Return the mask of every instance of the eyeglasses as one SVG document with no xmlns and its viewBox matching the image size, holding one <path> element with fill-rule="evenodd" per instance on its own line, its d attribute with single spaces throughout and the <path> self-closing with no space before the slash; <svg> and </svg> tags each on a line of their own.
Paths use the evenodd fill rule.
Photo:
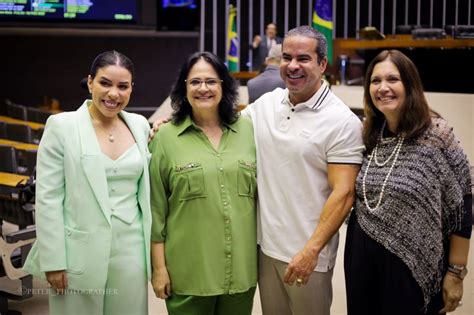
<svg viewBox="0 0 474 315">
<path fill-rule="evenodd" d="M 185 81 L 191 88 L 196 89 L 200 88 L 202 86 L 203 82 L 208 89 L 213 89 L 217 87 L 218 87 L 219 84 L 223 82 L 223 80 L 213 78 L 210 78 L 208 79 L 203 80 L 199 79 L 195 79 L 185 80 Z"/>
</svg>

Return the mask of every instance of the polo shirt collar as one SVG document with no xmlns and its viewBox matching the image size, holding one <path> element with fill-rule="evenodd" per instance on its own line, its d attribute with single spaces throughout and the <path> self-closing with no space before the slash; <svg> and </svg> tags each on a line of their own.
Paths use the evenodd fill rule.
<svg viewBox="0 0 474 315">
<path fill-rule="evenodd" d="M 189 114 L 182 123 L 177 126 L 177 135 L 179 136 L 186 131 L 191 128 L 198 130 L 200 129 L 193 121 L 190 116 Z M 235 124 L 225 124 L 224 122 L 224 126 L 234 132 L 238 132 L 237 131 Z"/>
<path fill-rule="evenodd" d="M 305 102 L 294 104 L 295 108 L 297 106 L 299 107 L 304 106 L 310 108 L 308 109 L 316 110 L 321 106 L 326 99 L 330 91 L 329 86 L 328 86 L 326 81 L 325 80 L 321 80 L 322 83 L 320 87 L 316 93 L 309 99 Z M 290 106 L 294 105 L 290 102 L 289 96 L 289 90 L 285 89 L 284 97 L 283 102 L 284 103 Z"/>
</svg>

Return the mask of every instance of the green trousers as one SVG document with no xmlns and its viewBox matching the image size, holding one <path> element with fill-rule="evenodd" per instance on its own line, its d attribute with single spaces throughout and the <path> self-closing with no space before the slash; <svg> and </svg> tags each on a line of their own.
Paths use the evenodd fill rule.
<svg viewBox="0 0 474 315">
<path fill-rule="evenodd" d="M 142 226 L 142 217 L 140 213 L 133 222 L 128 224 L 115 217 L 112 217 L 112 241 L 107 278 L 107 282 L 104 288 L 94 288 L 82 291 L 69 289 L 62 295 L 57 295 L 50 289 L 49 302 L 50 315 L 148 315 L 148 299 L 144 240 Z"/>
<path fill-rule="evenodd" d="M 252 314 L 253 302 L 256 287 L 252 287 L 247 291 L 242 293 L 218 295 L 216 296 L 191 296 L 172 294 L 166 301 L 167 310 L 169 315 L 248 315 Z"/>
</svg>

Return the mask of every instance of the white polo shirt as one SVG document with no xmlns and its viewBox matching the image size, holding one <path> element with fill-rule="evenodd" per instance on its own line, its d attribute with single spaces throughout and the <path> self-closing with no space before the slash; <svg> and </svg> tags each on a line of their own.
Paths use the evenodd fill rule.
<svg viewBox="0 0 474 315">
<path fill-rule="evenodd" d="M 344 103 L 331 92 L 324 80 L 322 86 L 308 101 L 292 106 L 289 100 L 287 89 L 278 88 L 271 92 L 265 94 L 243 111 L 243 115 L 248 115 L 252 118 L 257 152 L 257 177 L 259 202 L 258 239 L 261 249 L 266 255 L 281 261 L 290 262 L 293 256 L 302 249 L 314 232 L 324 205 L 331 192 L 327 178 L 327 163 L 361 164 L 364 147 L 362 139 L 362 124 Z M 336 234 L 321 252 L 315 270 L 323 272 L 334 267 L 338 244 L 338 234 Z"/>
</svg>

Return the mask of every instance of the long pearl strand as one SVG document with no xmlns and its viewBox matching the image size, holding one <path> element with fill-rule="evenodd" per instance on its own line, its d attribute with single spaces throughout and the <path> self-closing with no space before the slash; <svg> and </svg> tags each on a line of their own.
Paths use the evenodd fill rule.
<svg viewBox="0 0 474 315">
<path fill-rule="evenodd" d="M 383 162 L 379 162 L 377 155 L 378 143 L 386 143 L 391 141 L 389 140 L 383 139 L 383 134 L 385 129 L 386 123 L 386 121 L 384 121 L 380 133 L 379 140 L 376 145 L 374 149 L 374 161 L 377 166 L 382 167 L 386 165 L 392 158 L 396 152 L 395 148 L 394 150 L 388 158 Z"/>
<path fill-rule="evenodd" d="M 384 122 L 380 135 L 379 140 L 376 145 L 372 153 L 369 157 L 368 165 L 365 170 L 362 182 L 363 190 L 363 195 L 365 204 L 368 210 L 372 212 L 376 210 L 380 206 L 388 179 L 390 176 L 395 164 L 397 160 L 402 146 L 404 141 L 404 137 L 398 137 L 398 141 L 393 151 L 386 161 L 379 163 L 376 156 L 378 148 L 379 142 L 383 142 L 383 133 L 385 124 Z M 384 166 L 386 164 L 391 160 L 392 156 L 394 156 L 393 162 L 386 176 L 382 185 L 381 191 L 376 205 L 374 208 L 370 207 L 367 197 L 366 192 L 366 180 L 367 174 L 373 158 L 376 165 L 380 167 Z"/>
</svg>

